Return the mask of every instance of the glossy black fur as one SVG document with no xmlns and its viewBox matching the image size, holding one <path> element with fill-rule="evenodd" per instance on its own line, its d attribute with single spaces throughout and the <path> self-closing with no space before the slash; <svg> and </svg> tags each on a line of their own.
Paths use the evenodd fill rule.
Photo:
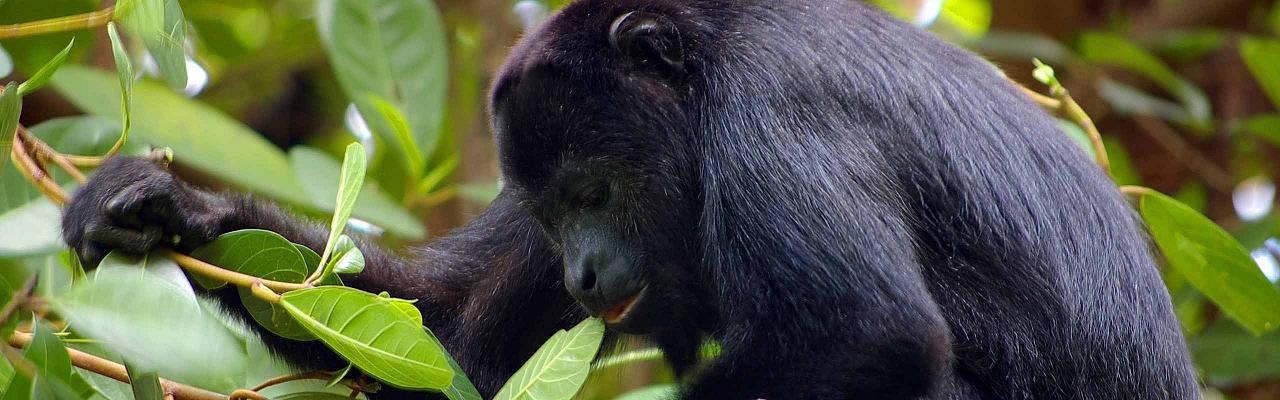
<svg viewBox="0 0 1280 400">
<path fill-rule="evenodd" d="M 405 258 L 362 242 L 369 267 L 349 285 L 419 300 L 427 321 L 484 393 L 490 394 L 553 332 L 585 316 L 565 290 L 565 267 L 580 248 L 602 249 L 621 262 L 609 272 L 614 286 L 574 293 L 588 303 L 647 285 L 652 290 L 623 330 L 652 334 L 690 377 L 682 397 L 695 399 L 1197 399 L 1196 381 L 1177 322 L 1135 216 L 1107 178 L 1058 130 L 1053 120 L 1020 94 L 988 63 L 857 2 L 827 0 L 579 0 L 517 46 L 494 89 L 493 111 L 507 186 L 491 207 L 468 225 Z M 185 249 L 222 232 L 249 227 L 271 229 L 319 251 L 325 229 L 298 221 L 273 206 L 235 194 L 214 195 L 189 188 L 155 165 L 132 158 L 109 162 L 73 200 L 63 221 L 66 240 L 92 263 L 108 249 L 147 250 L 165 235 L 180 234 Z M 334 367 L 340 363 L 318 344 L 284 341 L 266 334 L 274 349 L 301 365 Z M 692 350 L 704 334 L 721 341 L 724 355 L 704 369 L 692 370 Z M 579 208 L 581 186 L 602 183 L 612 190 L 603 205 Z M 638 11 L 640 30 L 609 40 L 619 16 Z"/>
</svg>

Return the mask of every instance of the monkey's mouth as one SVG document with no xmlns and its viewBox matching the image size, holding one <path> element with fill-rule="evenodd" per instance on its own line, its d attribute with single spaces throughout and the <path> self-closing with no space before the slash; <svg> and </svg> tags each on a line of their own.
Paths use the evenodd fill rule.
<svg viewBox="0 0 1280 400">
<path fill-rule="evenodd" d="M 632 311 L 642 298 L 646 291 L 647 287 L 638 291 L 633 295 L 625 299 L 612 308 L 604 312 L 601 316 L 607 324 L 617 324 L 625 321 Z"/>
</svg>

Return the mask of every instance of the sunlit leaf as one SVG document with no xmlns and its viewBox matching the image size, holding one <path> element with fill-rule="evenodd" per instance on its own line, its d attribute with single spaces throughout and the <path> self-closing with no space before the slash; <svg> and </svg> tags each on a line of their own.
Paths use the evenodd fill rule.
<svg viewBox="0 0 1280 400">
<path fill-rule="evenodd" d="M 1247 250 L 1214 223 L 1186 205 L 1164 195 L 1153 191 L 1143 194 L 1140 205 L 1141 213 L 1148 225 L 1156 243 L 1163 253 L 1169 265 L 1179 270 L 1187 280 L 1216 304 L 1226 314 L 1254 333 L 1259 334 L 1274 329 L 1280 321 L 1280 293 L 1266 278 L 1250 256 Z"/>
<path fill-rule="evenodd" d="M 237 338 L 223 324 L 159 278 L 125 272 L 121 268 L 98 271 L 93 279 L 78 283 L 66 294 L 49 301 L 59 314 L 66 318 L 77 334 L 101 341 L 104 345 L 142 368 L 155 371 L 169 379 L 227 393 L 242 385 L 246 362 L 245 350 Z"/>
<path fill-rule="evenodd" d="M 345 287 L 320 287 L 288 292 L 282 295 L 280 303 L 291 315 L 329 347 L 364 372 L 387 384 L 404 389 L 425 389 L 442 390 L 451 384 L 453 376 L 442 345 L 419 324 L 406 317 L 391 301 L 372 294 Z"/>
<path fill-rule="evenodd" d="M 586 378 L 590 369 L 590 365 L 598 350 L 604 334 L 604 324 L 598 319 L 591 318 L 584 321 L 569 331 L 559 331 L 546 341 L 542 346 L 512 377 L 499 391 L 493 400 L 547 400 L 572 398 L 580 389 Z"/>
<path fill-rule="evenodd" d="M 366 155 L 362 146 L 358 143 L 352 143 L 347 148 L 342 167 L 333 216 L 331 220 L 329 238 L 321 255 L 322 277 L 333 274 L 334 264 L 327 261 L 334 256 L 335 248 L 342 237 L 347 223 L 354 208 L 364 181 L 367 165 Z M 360 260 L 361 268 L 363 268 L 363 258 L 361 255 Z"/>
<path fill-rule="evenodd" d="M 71 42 L 59 53 L 25 81 L 18 87 L 18 92 L 20 96 L 24 96 L 33 92 L 44 86 L 52 75 L 63 64 L 74 45 L 74 37 Z"/>
<path fill-rule="evenodd" d="M 312 203 L 291 169 L 283 152 L 238 121 L 207 105 L 186 98 L 162 86 L 149 81 L 138 82 L 133 92 L 133 112 L 149 117 L 136 120 L 131 139 L 147 145 L 171 148 L 176 155 L 174 162 L 195 169 L 234 186 L 298 205 L 308 205 Z M 60 94 L 85 111 L 108 118 L 119 120 L 120 104 L 108 73 L 76 65 L 66 65 L 56 74 L 50 83 Z"/>
<path fill-rule="evenodd" d="M 1264 90 L 1275 106 L 1280 108 L 1280 40 L 1255 38 L 1243 38 L 1239 44 L 1239 50 L 1242 58 L 1258 83 Z"/>
<path fill-rule="evenodd" d="M 307 194 L 320 209 L 332 212 L 334 209 L 339 181 L 333 178 L 341 175 L 341 165 L 338 160 L 319 150 L 308 146 L 295 146 L 289 150 L 289 160 Z M 376 182 L 369 180 L 362 186 L 352 216 L 369 222 L 385 229 L 389 232 L 408 239 L 422 239 L 425 235 L 425 229 L 417 217 L 407 211 L 382 190 Z"/>
<path fill-rule="evenodd" d="M 405 115 L 420 153 L 420 161 L 409 165 L 410 156 L 404 147 L 396 147 L 406 166 L 419 165 L 431 158 L 440 140 L 439 133 L 447 92 L 449 58 L 444 25 L 433 2 L 426 0 L 322 0 L 317 3 L 317 27 L 338 80 L 348 98 L 355 102 L 372 129 L 387 143 L 398 143 L 394 130 L 368 100 L 371 95 L 386 99 Z M 411 176 L 421 176 L 423 170 L 413 170 Z"/>
</svg>

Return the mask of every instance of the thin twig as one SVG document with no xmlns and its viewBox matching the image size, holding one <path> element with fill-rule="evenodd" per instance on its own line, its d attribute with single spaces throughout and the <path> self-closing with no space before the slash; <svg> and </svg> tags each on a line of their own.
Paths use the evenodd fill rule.
<svg viewBox="0 0 1280 400">
<path fill-rule="evenodd" d="M 124 383 L 130 383 L 126 368 L 122 365 L 96 356 L 73 349 L 67 348 L 72 362 L 75 366 Z M 160 378 L 161 385 L 166 393 L 171 394 L 175 400 L 226 400 L 228 396 Z M 32 334 L 20 332 L 15 332 L 9 340 L 10 345 L 20 348 L 30 345 L 33 338 Z"/>
<path fill-rule="evenodd" d="M 86 181 L 85 175 L 72 163 L 46 143 L 44 141 L 38 140 L 23 126 L 19 124 L 17 134 L 23 137 L 24 142 L 30 144 L 37 155 L 37 159 L 45 161 L 52 161 L 74 179 L 78 182 L 82 183 Z"/>
<path fill-rule="evenodd" d="M 114 7 L 109 7 L 104 9 L 86 13 L 41 20 L 7 25 L 0 25 L 0 39 L 34 36 L 46 34 L 94 28 L 104 26 L 113 19 Z"/>
<path fill-rule="evenodd" d="M 1062 105 L 1061 101 L 1051 97 L 1043 95 L 1018 83 L 1014 82 L 1015 85 L 1027 96 L 1046 110 L 1055 111 L 1059 110 Z"/>
<path fill-rule="evenodd" d="M 251 390 L 256 392 L 275 385 L 300 380 L 327 380 L 332 379 L 335 374 L 324 371 L 311 371 L 313 372 L 308 372 L 285 375 L 270 379 L 252 388 Z"/>
<path fill-rule="evenodd" d="M 29 153 L 29 149 L 22 135 L 15 135 L 11 153 L 11 157 L 22 174 L 30 182 L 47 197 L 56 204 L 61 205 L 65 204 L 68 197 L 65 191 L 54 182 L 47 173 Z"/>
<path fill-rule="evenodd" d="M 26 282 L 20 290 L 14 292 L 9 302 L 0 311 L 0 323 L 8 321 L 19 308 L 19 305 L 25 303 L 33 291 L 37 281 L 37 277 L 32 275 Z"/>
<path fill-rule="evenodd" d="M 174 260 L 187 271 L 242 287 L 251 288 L 259 284 L 275 292 L 286 292 L 310 288 L 309 285 L 268 280 L 221 268 L 184 254 L 171 250 L 166 249 L 161 252 Z"/>
<path fill-rule="evenodd" d="M 1099 167 L 1109 176 L 1111 175 L 1111 164 L 1099 131 L 1093 121 L 1078 103 L 1063 88 L 1057 98 L 1062 102 L 1061 112 L 1067 116 L 1070 120 L 1080 126 L 1089 138 L 1095 156 L 1095 160 Z"/>
<path fill-rule="evenodd" d="M 233 391 L 229 397 L 230 400 L 270 400 L 269 398 L 254 391 L 245 389 L 238 389 Z"/>
</svg>

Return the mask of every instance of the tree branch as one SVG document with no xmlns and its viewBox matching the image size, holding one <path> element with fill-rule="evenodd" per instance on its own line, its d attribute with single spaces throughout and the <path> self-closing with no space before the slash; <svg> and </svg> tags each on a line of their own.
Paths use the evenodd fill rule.
<svg viewBox="0 0 1280 400">
<path fill-rule="evenodd" d="M 79 368 L 125 383 L 130 383 L 126 368 L 122 365 L 96 356 L 73 349 L 67 349 L 72 361 L 72 364 Z M 160 383 L 167 395 L 171 395 L 174 400 L 226 400 L 228 396 L 160 378 Z M 10 345 L 20 348 L 28 346 L 32 340 L 32 335 L 28 333 L 15 332 L 9 340 Z"/>
<path fill-rule="evenodd" d="M 5 39 L 40 35 L 61 32 L 94 28 L 104 26 L 113 19 L 114 7 L 111 7 L 87 13 L 8 25 L 0 25 L 0 39 Z"/>
</svg>

